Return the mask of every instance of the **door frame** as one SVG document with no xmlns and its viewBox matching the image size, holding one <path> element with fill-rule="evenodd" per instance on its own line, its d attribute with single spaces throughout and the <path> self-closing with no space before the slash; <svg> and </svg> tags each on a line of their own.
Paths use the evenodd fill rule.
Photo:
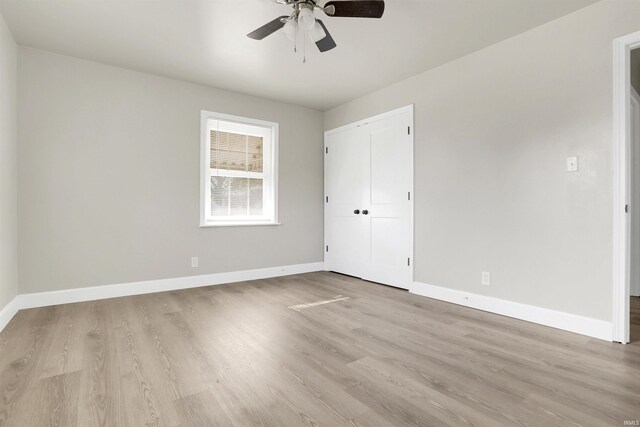
<svg viewBox="0 0 640 427">
<path fill-rule="evenodd" d="M 640 148 L 640 95 L 632 86 L 630 89 L 630 97 L 631 113 L 635 110 L 636 114 L 630 117 L 631 129 L 631 146 L 629 151 L 631 167 L 629 173 L 630 181 L 629 194 L 630 200 L 632 208 L 629 220 L 631 225 L 630 232 L 630 239 L 629 243 L 630 247 L 634 244 L 634 239 L 640 239 L 640 230 L 637 223 L 637 215 L 634 216 L 634 208 L 639 205 L 640 199 L 635 197 L 638 193 L 639 188 L 635 188 L 638 184 L 638 178 L 640 178 L 640 170 L 635 170 L 634 165 L 637 165 L 636 160 L 638 156 Z M 640 283 L 638 275 L 638 266 L 634 271 L 632 262 L 629 263 L 630 273 L 630 282 L 629 296 L 640 296 Z M 630 261 L 634 250 L 630 249 L 629 256 Z M 636 287 L 632 286 L 634 282 L 635 278 Z M 636 246 L 640 242 L 635 242 Z"/>
<path fill-rule="evenodd" d="M 415 190 L 414 186 L 415 178 L 414 168 L 415 136 L 415 124 L 414 103 L 406 106 L 395 109 L 329 130 L 324 132 L 324 142 L 323 155 L 327 154 L 327 136 L 343 131 L 365 125 L 371 122 L 391 117 L 402 114 L 409 113 L 411 117 L 410 132 L 411 145 L 410 153 L 411 159 L 410 174 L 411 178 L 410 189 L 411 194 L 410 203 L 410 246 L 409 250 L 410 254 L 410 263 L 409 268 L 410 280 L 409 287 L 414 281 L 414 267 L 415 263 L 414 250 L 414 210 Z M 328 206 L 327 199 L 327 165 L 325 156 L 324 167 L 324 241 L 323 250 L 325 266 L 326 271 L 327 259 L 327 253 L 326 249 L 328 239 L 326 223 Z"/>
<path fill-rule="evenodd" d="M 630 341 L 630 282 L 630 230 L 626 208 L 630 202 L 629 197 L 630 181 L 629 152 L 631 144 L 630 67 L 630 51 L 636 48 L 640 48 L 640 31 L 617 39 L 613 40 L 613 273 L 612 282 L 613 286 L 612 301 L 612 340 L 625 344 Z"/>
</svg>

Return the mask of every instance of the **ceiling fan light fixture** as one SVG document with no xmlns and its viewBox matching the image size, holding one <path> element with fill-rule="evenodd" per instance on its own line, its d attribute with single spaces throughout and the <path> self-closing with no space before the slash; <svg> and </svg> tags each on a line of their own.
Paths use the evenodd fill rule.
<svg viewBox="0 0 640 427">
<path fill-rule="evenodd" d="M 289 39 L 292 41 L 296 38 L 298 24 L 295 19 L 289 19 L 285 24 L 282 29 L 283 34 Z"/>
<path fill-rule="evenodd" d="M 338 46 L 322 20 L 314 16 L 314 10 L 321 10 L 329 17 L 372 18 L 381 18 L 385 10 L 385 0 L 329 0 L 322 6 L 317 5 L 321 0 L 272 0 L 279 4 L 290 6 L 293 10 L 289 16 L 281 16 L 265 24 L 247 35 L 250 39 L 260 40 L 280 30 L 294 43 L 294 52 L 297 51 L 297 45 L 299 30 L 303 30 L 302 38 L 306 41 L 308 39 L 314 42 L 320 53 L 330 51 Z M 307 44 L 303 43 L 303 49 Z"/>
<path fill-rule="evenodd" d="M 303 30 L 308 31 L 312 30 L 315 26 L 316 22 L 313 12 L 310 8 L 302 7 L 298 15 L 298 24 Z"/>
<path fill-rule="evenodd" d="M 308 31 L 309 37 L 310 38 L 312 42 L 316 43 L 326 37 L 326 33 L 320 24 L 316 21 L 315 24 L 312 29 Z"/>
</svg>

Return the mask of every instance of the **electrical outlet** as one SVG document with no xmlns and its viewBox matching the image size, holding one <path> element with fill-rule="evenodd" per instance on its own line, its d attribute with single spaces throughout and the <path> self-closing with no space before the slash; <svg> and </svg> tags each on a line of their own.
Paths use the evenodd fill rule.
<svg viewBox="0 0 640 427">
<path fill-rule="evenodd" d="M 489 286 L 491 285 L 491 273 L 489 272 L 482 272 L 482 285 Z"/>
<path fill-rule="evenodd" d="M 191 267 L 194 268 L 200 267 L 199 266 L 199 258 L 197 257 L 192 257 L 191 260 Z"/>
</svg>

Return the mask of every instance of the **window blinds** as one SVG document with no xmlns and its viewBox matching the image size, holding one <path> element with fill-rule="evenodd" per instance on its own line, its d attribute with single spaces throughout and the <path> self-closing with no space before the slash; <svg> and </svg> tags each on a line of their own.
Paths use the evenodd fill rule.
<svg viewBox="0 0 640 427">
<path fill-rule="evenodd" d="M 264 155 L 264 142 L 263 137 L 211 130 L 210 135 L 210 167 L 212 171 L 211 182 L 211 215 L 215 217 L 228 216 L 234 217 L 253 216 L 262 216 L 264 212 L 264 179 L 263 175 Z"/>
<path fill-rule="evenodd" d="M 262 137 L 210 130 L 210 166 L 212 169 L 256 172 L 263 172 L 263 139 Z"/>
</svg>

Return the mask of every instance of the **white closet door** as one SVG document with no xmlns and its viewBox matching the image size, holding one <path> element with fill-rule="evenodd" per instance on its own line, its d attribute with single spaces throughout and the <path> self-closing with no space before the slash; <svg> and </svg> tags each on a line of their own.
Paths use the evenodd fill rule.
<svg viewBox="0 0 640 427">
<path fill-rule="evenodd" d="M 361 128 L 365 135 L 368 155 L 368 166 L 365 172 L 365 180 L 368 184 L 362 189 L 366 192 L 364 210 L 369 212 L 363 218 L 367 223 L 368 250 L 365 255 L 363 279 L 408 289 L 411 280 L 412 232 L 412 222 L 410 194 L 412 190 L 412 139 L 409 131 L 413 116 L 409 112 L 369 123 Z"/>
<path fill-rule="evenodd" d="M 359 128 L 352 128 L 326 137 L 325 172 L 326 181 L 325 220 L 326 228 L 325 232 L 326 250 L 325 264 L 327 269 L 333 271 L 355 276 L 362 277 L 364 269 L 364 246 L 366 239 L 366 223 L 362 219 L 361 211 L 364 197 L 362 189 L 366 187 L 365 178 L 366 159 L 364 155 L 365 145 L 362 133 Z"/>
<path fill-rule="evenodd" d="M 326 269 L 397 287 L 408 288 L 412 277 L 412 205 L 411 196 L 413 180 L 413 140 L 410 134 L 413 117 L 412 108 L 407 108 L 350 126 L 335 132 L 328 132 L 325 138 L 325 145 L 328 150 L 325 155 L 325 221 L 325 263 Z"/>
</svg>

